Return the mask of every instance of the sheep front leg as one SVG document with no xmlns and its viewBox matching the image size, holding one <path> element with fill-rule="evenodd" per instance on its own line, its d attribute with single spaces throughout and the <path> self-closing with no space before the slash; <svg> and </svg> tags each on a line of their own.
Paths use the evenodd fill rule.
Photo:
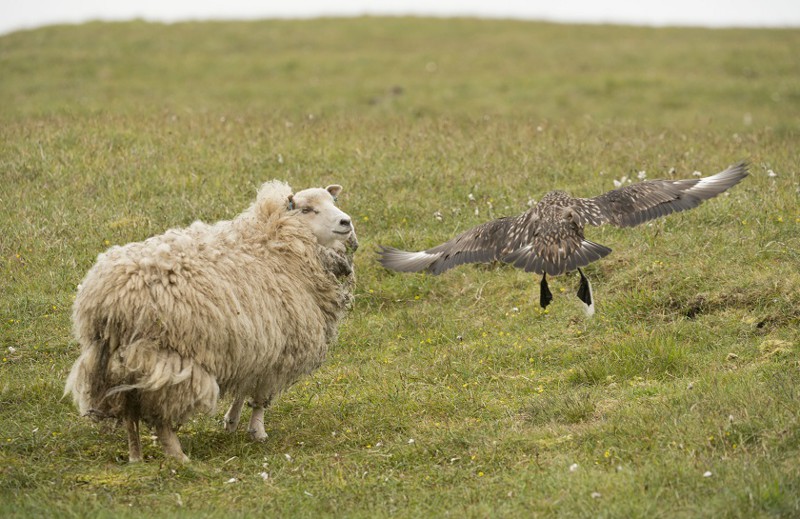
<svg viewBox="0 0 800 519">
<path fill-rule="evenodd" d="M 252 409 L 252 413 L 248 429 L 248 431 L 252 439 L 256 441 L 264 441 L 267 437 L 264 426 L 264 416 L 266 407 L 268 407 L 271 401 L 271 398 L 267 398 L 259 403 L 254 400 L 248 404 Z"/>
<path fill-rule="evenodd" d="M 128 437 L 129 455 L 129 462 L 133 463 L 142 462 L 142 452 L 139 428 L 139 420 L 128 416 L 125 420 Z"/>
<path fill-rule="evenodd" d="M 245 399 L 242 397 L 236 397 L 229 408 L 224 417 L 224 424 L 225 430 L 232 433 L 236 431 L 241 418 L 241 414 Z"/>
<path fill-rule="evenodd" d="M 189 462 L 189 459 L 183 452 L 177 435 L 168 422 L 162 422 L 156 426 L 156 433 L 166 455 L 171 457 L 183 463 Z"/>
</svg>

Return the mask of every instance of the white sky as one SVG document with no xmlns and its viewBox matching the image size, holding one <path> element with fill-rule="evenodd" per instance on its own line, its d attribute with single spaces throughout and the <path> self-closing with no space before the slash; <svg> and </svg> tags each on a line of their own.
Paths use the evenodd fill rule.
<svg viewBox="0 0 800 519">
<path fill-rule="evenodd" d="M 222 0 L 0 0 L 0 34 L 57 23 L 77 23 L 93 20 L 126 20 L 135 18 L 167 22 L 186 20 L 280 18 L 304 18 L 326 16 L 392 15 L 469 16 L 530 19 L 571 22 L 636 24 L 641 25 L 683 25 L 717 27 L 800 27 L 800 0 L 496 0 Z"/>
</svg>

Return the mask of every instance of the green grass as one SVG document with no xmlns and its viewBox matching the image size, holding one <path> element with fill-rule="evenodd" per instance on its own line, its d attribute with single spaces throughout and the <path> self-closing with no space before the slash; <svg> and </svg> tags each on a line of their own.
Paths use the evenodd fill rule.
<svg viewBox="0 0 800 519">
<path fill-rule="evenodd" d="M 367 19 L 158 25 L 138 22 L 47 28 L 0 36 L 0 517 L 274 516 L 641 517 L 797 517 L 800 513 L 800 146 L 800 32 L 793 30 L 720 30 L 571 26 L 506 21 Z M 144 464 L 128 466 L 124 431 L 81 418 L 60 393 L 79 346 L 70 336 L 70 310 L 77 284 L 102 250 L 193 222 L 231 218 L 249 204 L 260 182 L 281 178 L 298 187 L 343 183 L 341 205 L 355 219 L 362 247 L 356 257 L 359 282 L 356 302 L 324 367 L 283 395 L 269 412 L 266 443 L 251 444 L 243 431 L 229 437 L 219 424 L 226 400 L 214 417 L 199 416 L 179 431 L 192 463 L 178 467 L 146 440 Z M 552 187 L 586 197 L 613 188 L 613 180 L 645 170 L 649 179 L 713 173 L 742 158 L 751 161 L 752 175 L 728 193 L 693 210 L 636 229 L 590 228 L 586 237 L 614 248 L 614 254 L 588 268 L 597 299 L 597 316 L 587 321 L 578 306 L 576 276 L 553 279 L 554 302 L 546 313 L 538 310 L 538 279 L 505 266 L 463 266 L 439 277 L 387 273 L 374 260 L 378 243 L 421 250 L 491 217 L 518 213 Z"/>
</svg>

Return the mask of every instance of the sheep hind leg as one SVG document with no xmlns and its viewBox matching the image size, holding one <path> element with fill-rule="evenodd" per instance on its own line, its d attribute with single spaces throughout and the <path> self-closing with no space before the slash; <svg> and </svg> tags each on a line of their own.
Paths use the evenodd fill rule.
<svg viewBox="0 0 800 519">
<path fill-rule="evenodd" d="M 180 443 L 176 433 L 169 424 L 168 422 L 161 422 L 156 427 L 156 434 L 164 450 L 165 455 L 173 458 L 183 463 L 189 462 L 189 458 L 183 453 Z"/>
<path fill-rule="evenodd" d="M 224 424 L 225 430 L 232 433 L 236 431 L 241 418 L 242 409 L 245 401 L 244 397 L 236 397 L 229 408 L 224 417 Z"/>
<path fill-rule="evenodd" d="M 129 458 L 130 463 L 142 462 L 142 451 L 140 433 L 140 412 L 138 395 L 133 392 L 128 392 L 125 399 L 124 421 L 126 426 L 128 438 Z"/>
<path fill-rule="evenodd" d="M 139 427 L 139 420 L 129 416 L 125 418 L 128 437 L 129 457 L 129 462 L 133 463 L 142 462 L 142 451 Z"/>
<path fill-rule="evenodd" d="M 269 405 L 272 398 L 268 398 L 260 403 L 254 401 L 248 404 L 252 409 L 252 414 L 249 424 L 248 431 L 252 439 L 260 442 L 266 440 L 267 436 L 264 426 L 264 418 L 265 410 Z"/>
</svg>

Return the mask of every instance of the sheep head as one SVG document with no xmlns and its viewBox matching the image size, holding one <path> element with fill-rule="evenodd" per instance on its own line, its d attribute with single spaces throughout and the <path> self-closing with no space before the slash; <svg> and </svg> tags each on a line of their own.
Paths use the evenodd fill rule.
<svg viewBox="0 0 800 519">
<path fill-rule="evenodd" d="M 358 244 L 350 216 L 336 207 L 335 202 L 342 189 L 341 185 L 331 185 L 325 188 L 312 188 L 303 190 L 289 196 L 289 208 L 307 223 L 321 246 L 344 252 L 348 247 L 355 251 Z"/>
</svg>

